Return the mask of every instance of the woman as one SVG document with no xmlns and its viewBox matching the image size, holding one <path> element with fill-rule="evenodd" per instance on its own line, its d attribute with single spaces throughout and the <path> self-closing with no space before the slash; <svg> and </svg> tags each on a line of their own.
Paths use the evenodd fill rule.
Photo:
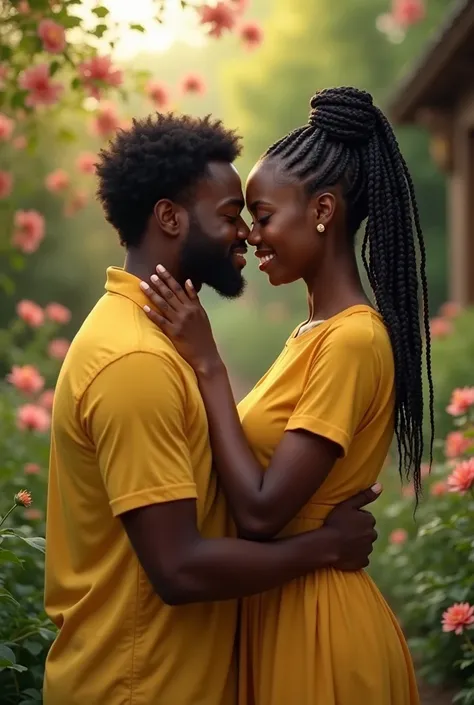
<svg viewBox="0 0 474 705">
<path fill-rule="evenodd" d="M 215 464 L 241 534 L 259 540 L 306 531 L 321 525 L 333 506 L 377 480 L 395 431 L 401 468 L 411 477 L 418 497 L 423 446 L 422 341 L 418 294 L 421 285 L 432 425 L 433 414 L 424 248 L 412 182 L 389 123 L 367 93 L 351 88 L 334 88 L 315 94 L 308 122 L 271 146 L 250 174 L 245 197 L 254 222 L 248 243 L 255 245 L 261 268 L 274 286 L 303 279 L 308 287 L 309 319 L 292 333 L 278 359 L 236 410 L 225 369 L 219 357 L 206 316 L 191 285 L 173 297 L 165 315 L 148 312 L 195 369 L 208 415 Z M 347 574 L 328 568 L 244 601 L 242 619 L 240 705 L 416 705 L 418 695 L 410 656 L 398 624 L 372 581 L 364 571 Z M 363 290 L 356 263 L 354 238 L 363 220 L 367 219 L 362 249 L 363 259 L 378 309 L 373 309 Z M 163 295 L 171 279 L 165 271 L 156 290 Z M 159 305 L 159 296 L 150 296 Z"/>
</svg>

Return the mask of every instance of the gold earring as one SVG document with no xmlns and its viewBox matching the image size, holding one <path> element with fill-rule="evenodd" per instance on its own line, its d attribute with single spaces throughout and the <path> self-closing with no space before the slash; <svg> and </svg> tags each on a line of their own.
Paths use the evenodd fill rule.
<svg viewBox="0 0 474 705">
<path fill-rule="evenodd" d="M 325 225 L 323 223 L 319 223 L 317 226 L 317 230 L 319 233 L 323 233 L 325 230 Z"/>
</svg>

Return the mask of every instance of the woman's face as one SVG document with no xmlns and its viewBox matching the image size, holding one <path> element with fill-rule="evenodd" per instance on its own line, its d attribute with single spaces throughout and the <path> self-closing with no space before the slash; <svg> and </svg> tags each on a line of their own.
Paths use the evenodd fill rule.
<svg viewBox="0 0 474 705">
<path fill-rule="evenodd" d="M 302 278 L 306 281 L 313 279 L 324 256 L 325 242 L 325 234 L 316 230 L 318 222 L 326 222 L 324 216 L 314 198 L 309 199 L 302 185 L 287 178 L 276 160 L 269 158 L 256 165 L 249 176 L 246 187 L 246 203 L 253 220 L 252 227 L 248 240 L 249 244 L 256 247 L 256 255 L 260 260 L 259 269 L 268 275 L 271 284 L 276 286 L 293 282 Z"/>
</svg>

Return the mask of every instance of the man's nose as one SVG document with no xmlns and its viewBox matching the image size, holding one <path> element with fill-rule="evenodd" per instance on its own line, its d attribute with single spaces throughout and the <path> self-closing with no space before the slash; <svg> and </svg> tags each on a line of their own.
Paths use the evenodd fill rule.
<svg viewBox="0 0 474 705">
<path fill-rule="evenodd" d="M 238 228 L 237 233 L 238 238 L 242 240 L 247 240 L 250 233 L 250 229 L 246 223 L 242 218 Z"/>
</svg>

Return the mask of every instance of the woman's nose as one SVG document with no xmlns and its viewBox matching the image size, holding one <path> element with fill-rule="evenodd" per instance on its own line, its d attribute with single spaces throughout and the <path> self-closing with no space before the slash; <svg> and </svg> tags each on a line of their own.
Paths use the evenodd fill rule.
<svg viewBox="0 0 474 705">
<path fill-rule="evenodd" d="M 249 232 L 249 234 L 247 238 L 248 243 L 252 246 L 257 246 L 261 241 L 261 237 L 258 233 L 255 227 L 253 227 Z"/>
</svg>

